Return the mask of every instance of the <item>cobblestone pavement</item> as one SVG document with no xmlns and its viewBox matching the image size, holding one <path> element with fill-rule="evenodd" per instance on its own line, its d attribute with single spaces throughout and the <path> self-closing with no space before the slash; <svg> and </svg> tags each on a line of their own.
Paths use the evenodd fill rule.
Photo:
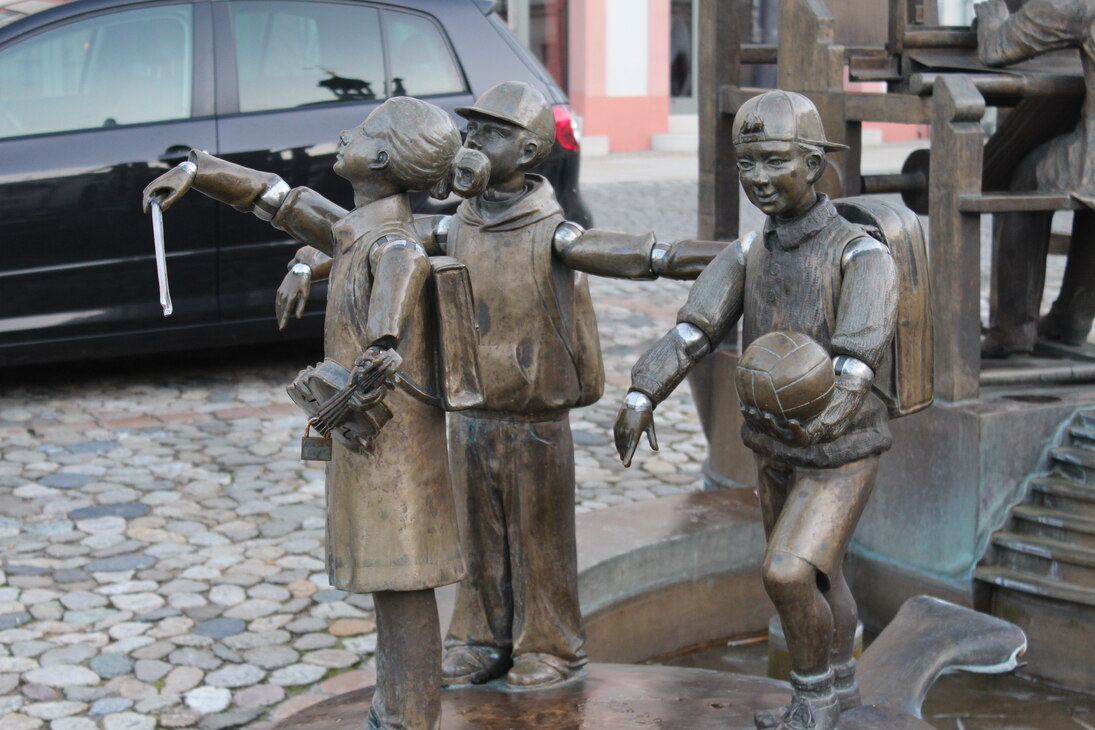
<svg viewBox="0 0 1095 730">
<path fill-rule="evenodd" d="M 140 365 L 79 363 L 0 373 L 0 726 L 4 730 L 150 730 L 156 727 L 263 727 L 335 692 L 372 684 L 375 635 L 370 597 L 346 595 L 329 587 L 323 567 L 323 472 L 297 458 L 304 420 L 283 389 L 299 368 L 322 357 L 316 344 L 247 352 L 150 359 Z M 661 454 L 644 451 L 626 472 L 616 461 L 609 432 L 637 353 L 670 326 L 688 286 L 677 282 L 598 282 L 593 283 L 610 381 L 602 402 L 573 414 L 579 481 L 577 509 L 585 511 L 699 488 L 704 443 L 686 387 L 658 409 Z M 695 235 L 695 184 L 676 182 L 589 185 L 587 194 L 601 225 L 634 231 L 653 226 L 663 239 Z"/>
<path fill-rule="evenodd" d="M 262 728 L 332 694 L 372 683 L 375 636 L 370 597 L 347 595 L 328 586 L 323 565 L 323 473 L 297 456 L 304 420 L 283 391 L 298 368 L 321 358 L 317 344 L 143 361 L 141 365 L 80 363 L 0 374 L 0 727 L 4 730 L 150 730 L 157 727 Z M 609 383 L 602 402 L 573 414 L 579 487 L 575 508 L 584 511 L 701 488 L 700 467 L 706 445 L 687 388 L 682 388 L 657 409 L 661 451 L 653 455 L 644 444 L 631 470 L 621 468 L 611 446 L 610 428 L 637 354 L 670 326 L 689 286 L 685 283 L 593 281 Z M 636 231 L 652 228 L 665 240 L 696 235 L 694 181 L 589 184 L 584 191 L 602 227 Z"/>
</svg>

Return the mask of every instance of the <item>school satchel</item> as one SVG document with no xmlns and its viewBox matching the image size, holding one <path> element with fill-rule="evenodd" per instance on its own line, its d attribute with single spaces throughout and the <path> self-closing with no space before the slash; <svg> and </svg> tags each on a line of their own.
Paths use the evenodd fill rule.
<svg viewBox="0 0 1095 730">
<path fill-rule="evenodd" d="M 476 320 L 470 279 L 466 266 L 453 257 L 437 256 L 430 258 L 438 340 L 437 377 L 440 405 L 445 411 L 457 411 L 481 406 L 485 401 L 479 362 L 479 335 Z"/>
<path fill-rule="evenodd" d="M 928 262 L 924 232 L 918 216 L 907 207 L 875 197 L 862 196 L 834 200 L 838 213 L 849 222 L 862 226 L 867 233 L 887 246 L 891 252 L 898 272 L 899 292 L 896 329 L 889 353 L 880 365 L 874 381 L 874 390 L 887 406 L 890 416 L 895 418 L 915 413 L 930 406 L 934 397 L 933 353 L 933 330 Z"/>
</svg>

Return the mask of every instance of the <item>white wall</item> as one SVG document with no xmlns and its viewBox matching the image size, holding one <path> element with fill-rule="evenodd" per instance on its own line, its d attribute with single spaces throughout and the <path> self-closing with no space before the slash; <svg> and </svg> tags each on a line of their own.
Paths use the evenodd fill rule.
<svg viewBox="0 0 1095 730">
<path fill-rule="evenodd" d="M 605 6 L 606 18 L 606 96 L 647 96 L 649 83 L 649 30 L 650 12 L 648 0 L 606 0 Z"/>
<path fill-rule="evenodd" d="M 939 0 L 939 11 L 940 21 L 942 25 L 955 25 L 964 26 L 969 25 L 972 21 L 974 14 L 973 8 L 974 0 Z"/>
</svg>

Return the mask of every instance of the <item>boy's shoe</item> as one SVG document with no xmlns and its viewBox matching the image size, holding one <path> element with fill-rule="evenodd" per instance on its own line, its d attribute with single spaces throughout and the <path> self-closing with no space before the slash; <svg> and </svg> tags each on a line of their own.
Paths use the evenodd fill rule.
<svg viewBox="0 0 1095 730">
<path fill-rule="evenodd" d="M 833 688 L 834 674 L 831 669 L 826 674 L 813 677 L 801 677 L 794 672 L 790 673 L 793 692 L 791 703 L 783 708 L 758 712 L 754 718 L 757 730 L 835 730 L 841 711 L 839 700 Z"/>
<path fill-rule="evenodd" d="M 577 670 L 572 669 L 565 661 L 550 654 L 533 652 L 520 655 L 514 658 L 513 666 L 507 674 L 506 681 L 512 687 L 518 689 L 540 689 L 558 685 L 571 679 L 577 674 Z"/>
<path fill-rule="evenodd" d="M 852 659 L 847 664 L 833 665 L 834 677 L 834 689 L 839 701 L 840 711 L 845 712 L 859 707 L 862 703 L 860 691 L 855 678 L 856 660 Z"/>
<path fill-rule="evenodd" d="M 503 654 L 498 648 L 482 645 L 461 645 L 446 649 L 442 662 L 442 686 L 452 687 L 473 684 L 482 684 L 502 675 L 510 667 L 511 661 L 508 654 Z"/>
<path fill-rule="evenodd" d="M 980 349 L 981 357 L 988 359 L 1003 359 L 1013 355 L 1030 355 L 1034 348 L 1033 334 L 1029 337 L 1019 333 L 1011 332 L 992 326 L 984 335 L 981 341 Z"/>
<path fill-rule="evenodd" d="M 1051 308 L 1050 312 L 1039 319 L 1038 324 L 1038 336 L 1044 339 L 1061 342 L 1066 345 L 1073 346 L 1079 346 L 1086 342 L 1091 329 L 1091 320 L 1080 322 L 1076 318 L 1060 314 Z"/>
</svg>

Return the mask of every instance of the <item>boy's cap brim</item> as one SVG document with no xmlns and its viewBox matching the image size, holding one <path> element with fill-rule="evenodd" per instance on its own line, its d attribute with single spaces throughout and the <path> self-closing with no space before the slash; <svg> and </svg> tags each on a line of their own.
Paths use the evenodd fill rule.
<svg viewBox="0 0 1095 730">
<path fill-rule="evenodd" d="M 479 115 L 499 120 L 526 130 L 549 142 L 555 142 L 555 120 L 552 105 L 540 91 L 528 83 L 511 81 L 498 84 L 484 92 L 472 106 L 457 106 L 455 112 L 466 119 L 473 115 Z"/>
<path fill-rule="evenodd" d="M 743 144 L 747 144 L 755 142 L 780 141 L 809 145 L 819 147 L 826 151 L 833 152 L 850 150 L 850 146 L 844 144 L 828 141 L 822 141 L 799 139 L 764 137 L 759 136 L 755 139 L 751 139 L 746 136 L 734 143 L 735 147 Z"/>
</svg>

